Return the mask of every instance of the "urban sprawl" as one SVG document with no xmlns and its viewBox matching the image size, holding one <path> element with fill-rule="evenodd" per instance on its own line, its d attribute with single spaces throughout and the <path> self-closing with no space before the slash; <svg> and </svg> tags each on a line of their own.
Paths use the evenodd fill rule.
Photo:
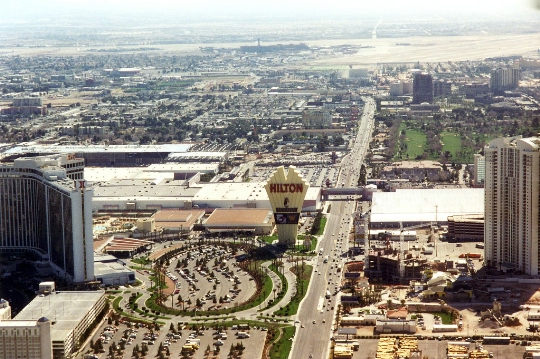
<svg viewBox="0 0 540 359">
<path fill-rule="evenodd" d="M 204 46 L 187 54 L 146 49 L 57 54 L 50 52 L 0 55 L 0 305 L 0 359 L 88 358 L 540 358 L 540 245 L 540 54 L 489 57 L 479 60 L 435 62 L 390 62 L 361 65 L 311 66 L 310 61 L 346 63 L 348 57 L 371 48 L 353 44 L 323 46 L 294 41 L 268 45 L 259 40 L 250 45 Z M 396 38 L 396 47 L 416 46 Z"/>
</svg>

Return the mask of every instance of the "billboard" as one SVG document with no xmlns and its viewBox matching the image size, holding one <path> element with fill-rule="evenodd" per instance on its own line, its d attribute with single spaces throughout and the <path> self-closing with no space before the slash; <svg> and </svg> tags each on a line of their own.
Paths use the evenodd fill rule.
<svg viewBox="0 0 540 359">
<path fill-rule="evenodd" d="M 298 224 L 300 215 L 299 213 L 274 213 L 274 216 L 276 225 L 283 224 Z"/>
<path fill-rule="evenodd" d="M 274 218 L 276 225 L 279 243 L 288 245 L 295 244 L 297 237 L 298 226 L 300 214 L 309 185 L 296 170 L 294 166 L 290 166 L 287 172 L 284 167 L 280 166 L 270 177 L 265 186 L 274 214 Z"/>
</svg>

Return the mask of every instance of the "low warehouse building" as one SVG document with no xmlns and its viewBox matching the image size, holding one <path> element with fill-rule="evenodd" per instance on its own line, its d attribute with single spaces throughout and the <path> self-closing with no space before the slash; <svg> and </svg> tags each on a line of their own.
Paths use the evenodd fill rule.
<svg viewBox="0 0 540 359">
<path fill-rule="evenodd" d="M 232 233 L 237 232 L 249 233 L 257 235 L 267 235 L 272 232 L 274 224 L 272 211 L 268 209 L 218 209 L 213 212 L 203 225 L 207 231 L 211 233 L 228 232 Z"/>
<path fill-rule="evenodd" d="M 384 320 L 377 320 L 376 325 L 376 329 L 375 327 L 377 333 L 408 333 L 412 334 L 416 333 L 417 329 L 417 324 L 415 320 L 396 320 L 386 319 Z"/>
<path fill-rule="evenodd" d="M 198 223 L 203 217 L 206 211 L 194 209 L 192 210 L 168 209 L 164 209 L 154 214 L 155 225 L 161 228 L 165 231 L 188 233 L 193 229 L 194 224 Z"/>
</svg>

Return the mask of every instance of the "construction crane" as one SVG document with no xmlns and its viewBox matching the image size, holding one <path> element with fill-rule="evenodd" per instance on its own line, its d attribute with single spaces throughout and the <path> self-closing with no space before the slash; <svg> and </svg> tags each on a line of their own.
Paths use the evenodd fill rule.
<svg viewBox="0 0 540 359">
<path fill-rule="evenodd" d="M 369 232 L 370 214 L 371 210 L 369 210 L 365 213 L 364 224 L 364 253 L 365 257 L 364 261 L 364 270 L 366 269 L 365 268 L 369 268 L 369 261 L 370 243 Z"/>
<path fill-rule="evenodd" d="M 399 244 L 400 248 L 399 251 L 399 256 L 398 260 L 399 264 L 399 271 L 400 283 L 402 282 L 405 276 L 405 266 L 404 245 L 404 231 L 402 222 L 401 221 L 399 222 L 400 226 L 400 240 Z"/>
</svg>

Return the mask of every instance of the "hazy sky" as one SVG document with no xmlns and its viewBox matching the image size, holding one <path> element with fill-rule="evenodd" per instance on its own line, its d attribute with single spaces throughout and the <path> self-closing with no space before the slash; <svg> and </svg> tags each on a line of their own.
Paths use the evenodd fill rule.
<svg viewBox="0 0 540 359">
<path fill-rule="evenodd" d="M 515 14 L 538 13 L 534 8 L 534 3 L 540 3 L 540 0 L 509 0 L 505 1 L 475 0 L 451 0 L 447 1 L 435 0 L 312 0 L 168 0 L 19 0 L 15 1 L 1 0 L 2 12 L 8 13 L 12 16 L 24 18 L 28 14 L 42 14 L 47 16 L 51 14 L 82 13 L 103 13 L 119 16 L 132 13 L 149 14 L 157 14 L 161 13 L 183 17 L 192 15 L 205 16 L 259 16 L 292 17 L 303 14 L 341 16 L 362 15 L 393 16 L 400 15 L 404 16 L 455 15 L 471 16 L 492 15 L 511 16 Z"/>
</svg>

